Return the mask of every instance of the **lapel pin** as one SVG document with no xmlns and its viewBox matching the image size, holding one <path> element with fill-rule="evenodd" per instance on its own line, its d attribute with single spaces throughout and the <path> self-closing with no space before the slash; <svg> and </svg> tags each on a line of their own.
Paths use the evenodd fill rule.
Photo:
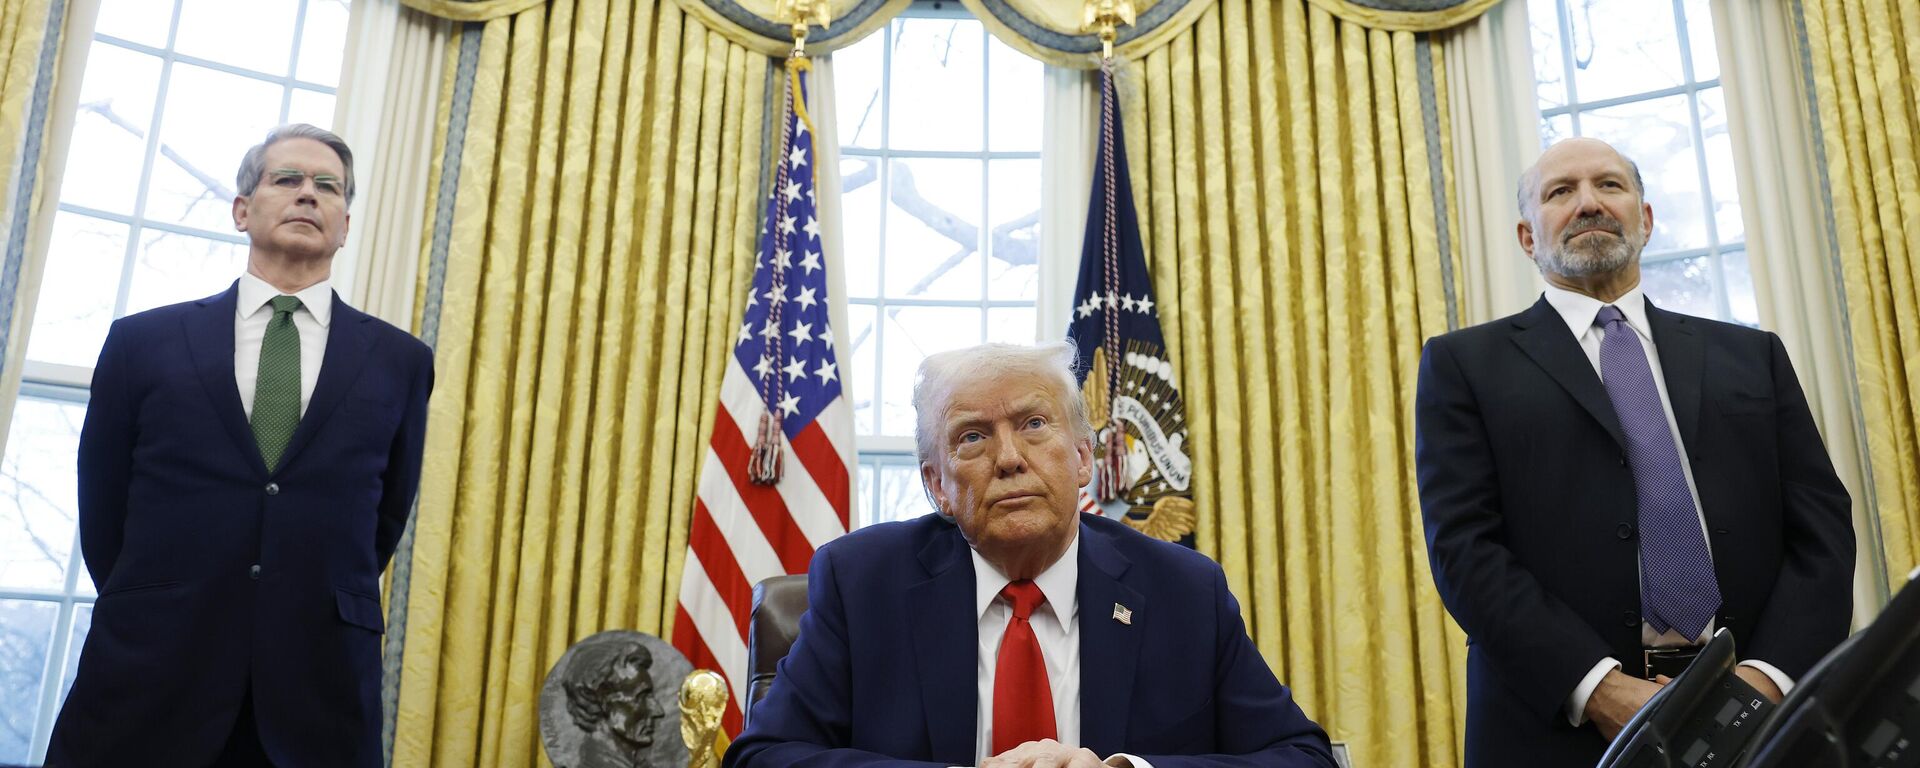
<svg viewBox="0 0 1920 768">
<path fill-rule="evenodd" d="M 1131 626 L 1132 611 L 1123 605 L 1115 603 L 1113 609 L 1112 618 L 1120 623 Z"/>
</svg>

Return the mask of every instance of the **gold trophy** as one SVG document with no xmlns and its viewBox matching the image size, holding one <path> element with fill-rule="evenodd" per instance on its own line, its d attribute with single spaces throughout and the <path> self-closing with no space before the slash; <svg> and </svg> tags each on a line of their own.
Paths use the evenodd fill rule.
<svg viewBox="0 0 1920 768">
<path fill-rule="evenodd" d="M 716 739 L 729 695 L 723 678 L 717 673 L 707 670 L 695 670 L 685 678 L 679 694 L 681 735 L 689 751 L 689 768 L 719 768 L 719 755 L 715 752 Z"/>
</svg>

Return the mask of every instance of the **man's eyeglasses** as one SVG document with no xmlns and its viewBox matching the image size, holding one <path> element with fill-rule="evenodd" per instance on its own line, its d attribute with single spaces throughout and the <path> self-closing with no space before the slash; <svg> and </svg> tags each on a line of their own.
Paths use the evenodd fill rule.
<svg viewBox="0 0 1920 768">
<path fill-rule="evenodd" d="M 325 173 L 309 173 L 294 169 L 277 169 L 266 173 L 266 180 L 273 186 L 284 190 L 293 191 L 300 189 L 307 178 L 312 178 L 315 188 L 319 193 L 331 196 L 344 195 L 345 183 L 340 177 Z"/>
</svg>

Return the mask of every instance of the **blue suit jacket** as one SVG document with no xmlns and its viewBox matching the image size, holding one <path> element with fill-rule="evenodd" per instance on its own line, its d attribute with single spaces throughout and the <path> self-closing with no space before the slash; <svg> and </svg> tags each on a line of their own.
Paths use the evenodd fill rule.
<svg viewBox="0 0 1920 768">
<path fill-rule="evenodd" d="M 1593 366 L 1557 312 L 1543 298 L 1524 313 L 1430 339 L 1421 359 L 1416 407 L 1416 461 L 1429 554 L 1439 594 L 1469 638 L 1466 765 L 1591 766 L 1607 745 L 1592 723 L 1575 729 L 1566 721 L 1565 702 L 1596 662 L 1608 656 L 1627 663 L 1626 674 L 1641 674 L 1638 505 L 1619 420 Z M 1768 332 L 1659 310 L 1649 302 L 1647 312 L 1671 404 L 1702 505 L 1722 600 L 1716 626 L 1732 630 L 1741 657 L 1763 660 L 1798 678 L 1847 635 L 1854 551 L 1848 495 L 1832 468 L 1783 345 Z"/>
<path fill-rule="evenodd" d="M 810 567 L 809 604 L 796 642 L 746 730 L 725 754 L 725 766 L 973 765 L 975 757 L 977 623 L 974 572 L 967 544 L 956 526 L 934 514 L 911 521 L 873 526 L 833 541 L 817 552 Z M 1238 607 L 1217 564 L 1192 550 L 1154 540 L 1105 518 L 1082 517 L 1077 594 L 1081 637 L 1081 744 L 1102 756 L 1121 751 L 1146 757 L 1158 768 L 1185 766 L 1333 766 L 1327 737 L 1295 704 L 1245 633 Z M 1132 609 L 1131 625 L 1110 618 L 1115 603 Z"/>
<path fill-rule="evenodd" d="M 276 471 L 265 468 L 238 394 L 233 368 L 237 287 L 218 295 L 133 315 L 115 322 L 99 356 L 79 448 L 79 515 L 82 552 L 99 594 L 73 686 L 56 725 L 48 766 L 205 765 L 217 755 L 232 729 L 244 693 L 251 688 L 261 742 L 279 766 L 379 766 L 380 575 L 394 552 L 419 481 L 433 356 L 412 336 L 335 300 L 318 384 Z"/>
</svg>

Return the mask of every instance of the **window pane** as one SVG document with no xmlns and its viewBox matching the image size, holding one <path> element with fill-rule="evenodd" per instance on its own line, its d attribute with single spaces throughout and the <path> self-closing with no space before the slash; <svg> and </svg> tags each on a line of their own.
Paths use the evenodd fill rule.
<svg viewBox="0 0 1920 768">
<path fill-rule="evenodd" d="M 1564 139 L 1573 137 L 1572 117 L 1568 115 L 1561 115 L 1543 121 L 1541 133 L 1542 150 Z"/>
<path fill-rule="evenodd" d="M 896 22 L 891 69 L 889 143 L 895 149 L 942 150 L 978 150 L 982 149 L 982 99 L 983 47 L 986 35 L 980 22 L 937 19 L 909 19 Z"/>
<path fill-rule="evenodd" d="M 932 509 L 926 497 L 917 466 L 910 463 L 889 463 L 880 463 L 880 502 L 875 518 L 880 522 L 910 519 L 924 514 Z"/>
<path fill-rule="evenodd" d="M 306 0 L 307 5 L 305 21 L 301 28 L 299 57 L 295 73 L 299 80 L 322 85 L 333 86 L 338 84 L 342 70 L 342 62 L 349 18 L 348 0 Z"/>
<path fill-rule="evenodd" d="M 1704 317 L 1720 317 L 1714 286 L 1711 264 L 1707 256 L 1647 263 L 1642 266 L 1642 285 L 1644 293 L 1657 305 L 1666 310 Z"/>
<path fill-rule="evenodd" d="M 896 159 L 890 163 L 889 182 L 891 186 L 886 227 L 886 294 L 891 297 L 951 299 L 978 299 L 981 295 L 981 262 L 979 252 L 982 162 L 978 160 L 943 159 Z"/>
<path fill-rule="evenodd" d="M 881 188 L 878 171 L 880 162 L 877 158 L 850 156 L 841 161 L 842 187 L 842 247 L 847 289 L 850 298 L 871 298 L 878 295 L 881 252 L 879 243 L 880 201 Z"/>
<path fill-rule="evenodd" d="M 95 28 L 95 34 L 111 36 L 157 48 L 165 48 L 172 19 L 175 3 L 170 0 L 101 0 Z M 96 45 L 89 51 L 88 70 L 94 66 L 92 58 L 103 46 Z"/>
<path fill-rule="evenodd" d="M 919 364 L 928 354 L 976 344 L 981 341 L 981 309 L 975 308 L 920 307 L 889 308 L 886 321 L 882 368 L 882 401 L 880 430 L 881 434 L 911 436 L 914 428 L 914 413 L 911 401 L 912 389 Z"/>
<path fill-rule="evenodd" d="M 859 510 L 855 524 L 856 528 L 870 525 L 881 520 L 875 516 L 878 509 L 876 501 L 878 492 L 875 466 L 867 461 L 857 464 Z"/>
<path fill-rule="evenodd" d="M 1717 79 L 1720 75 L 1716 39 L 1708 0 L 1685 0 L 1684 10 L 1694 79 L 1698 82 Z"/>
<path fill-rule="evenodd" d="M 1561 44 L 1559 5 L 1558 0 L 1529 0 L 1527 8 L 1537 85 L 1536 91 L 1539 107 L 1542 111 L 1566 105 L 1565 66 Z"/>
<path fill-rule="evenodd" d="M 175 50 L 182 54 L 265 73 L 284 77 L 290 69 L 294 27 L 299 0 L 184 0 Z"/>
<path fill-rule="evenodd" d="M 837 139 L 844 147 L 879 148 L 882 144 L 882 121 L 881 86 L 885 46 L 890 30 L 884 29 L 870 35 L 859 43 L 831 54 L 834 65 L 834 93 L 837 109 Z"/>
<path fill-rule="evenodd" d="M 989 245 L 989 298 L 1000 300 L 1018 299 L 1034 300 L 1037 296 L 1041 201 L 1040 160 L 998 160 L 989 162 L 989 204 L 992 227 Z"/>
<path fill-rule="evenodd" d="M 56 591 L 63 590 L 77 530 L 77 486 L 75 461 L 78 437 L 84 414 L 84 405 L 22 396 L 17 400 L 3 459 L 0 463 L 0 587 Z"/>
<path fill-rule="evenodd" d="M 1694 144 L 1687 95 L 1630 103 L 1582 114 L 1582 135 L 1603 139 L 1639 164 L 1647 190 L 1647 202 L 1651 205 L 1656 226 L 1645 252 L 1650 254 L 1705 247 L 1709 244 L 1697 152 Z"/>
<path fill-rule="evenodd" d="M 1576 74 L 1576 96 L 1585 103 L 1682 85 L 1683 77 L 1671 0 L 1568 0 Z"/>
<path fill-rule="evenodd" d="M 142 232 L 142 248 L 136 259 L 127 308 L 129 314 L 160 306 L 207 297 L 225 290 L 245 269 L 248 248 L 239 244 L 153 230 Z"/>
<path fill-rule="evenodd" d="M 27 762 L 38 714 L 46 664 L 59 605 L 53 601 L 0 600 L 0 763 L 23 764 Z"/>
<path fill-rule="evenodd" d="M 323 128 L 331 128 L 335 112 L 336 100 L 335 96 L 305 89 L 293 89 L 285 123 L 304 123 Z"/>
<path fill-rule="evenodd" d="M 215 232 L 232 232 L 231 206 L 235 173 L 246 150 L 264 139 L 268 131 L 277 125 L 283 88 L 266 82 L 176 62 L 169 81 L 161 134 L 163 155 L 156 160 L 145 213 L 149 219 L 184 224 Z"/>
<path fill-rule="evenodd" d="M 1758 328 L 1759 321 L 1755 291 L 1750 263 L 1744 248 L 1735 246 L 1739 249 L 1722 253 L 1722 274 L 1730 307 L 1730 320 Z"/>
<path fill-rule="evenodd" d="M 1015 344 L 1028 345 L 1035 343 L 1038 329 L 1036 311 L 1033 307 L 989 308 L 986 341 Z"/>
<path fill-rule="evenodd" d="M 1043 101 L 1043 67 L 1041 63 L 1007 46 L 989 35 L 988 54 L 989 73 L 988 109 L 990 149 L 997 152 L 1023 151 L 1038 152 L 1041 148 Z"/>
<path fill-rule="evenodd" d="M 125 258 L 128 225 L 60 210 L 57 214 L 28 344 L 29 360 L 91 368 L 97 361 L 99 350 L 114 315 L 117 287 Z"/>
<path fill-rule="evenodd" d="M 872 305 L 852 304 L 847 308 L 850 326 L 849 342 L 853 348 L 849 395 L 852 399 L 855 435 L 874 434 L 874 422 L 877 398 L 877 380 L 878 370 L 875 363 L 877 344 L 875 320 L 876 308 Z"/>
<path fill-rule="evenodd" d="M 90 48 L 72 138 L 72 147 L 85 150 L 70 152 L 62 178 L 60 193 L 62 201 L 129 216 L 133 214 L 137 188 L 146 149 L 146 136 L 152 125 L 153 107 L 160 74 L 160 58 L 100 42 Z"/>
<path fill-rule="evenodd" d="M 1717 87 L 1699 92 L 1699 104 L 1706 155 L 1709 189 L 1713 203 L 1714 220 L 1718 239 L 1723 242 L 1744 240 L 1744 223 L 1738 197 L 1738 188 L 1723 90 Z"/>
</svg>

